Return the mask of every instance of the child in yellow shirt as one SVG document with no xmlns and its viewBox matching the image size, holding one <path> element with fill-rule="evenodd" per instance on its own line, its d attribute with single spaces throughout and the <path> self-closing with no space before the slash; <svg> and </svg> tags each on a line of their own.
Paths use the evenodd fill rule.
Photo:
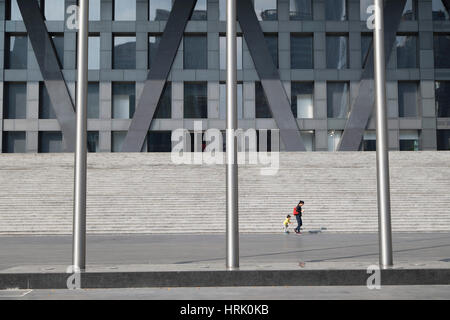
<svg viewBox="0 0 450 320">
<path fill-rule="evenodd" d="M 291 216 L 289 215 L 287 215 L 287 216 L 283 223 L 284 227 L 284 231 L 287 235 L 289 233 L 288 228 L 289 224 L 293 224 L 292 223 L 290 220 Z"/>
</svg>

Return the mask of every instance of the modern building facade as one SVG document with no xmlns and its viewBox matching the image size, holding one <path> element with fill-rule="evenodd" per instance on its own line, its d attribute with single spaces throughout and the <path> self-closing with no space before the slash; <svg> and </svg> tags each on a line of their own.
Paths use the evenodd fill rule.
<svg viewBox="0 0 450 320">
<path fill-rule="evenodd" d="M 197 0 L 178 43 L 173 34 L 168 34 L 164 45 L 163 35 L 176 0 L 90 0 L 88 120 L 88 144 L 90 152 L 121 152 L 138 106 L 154 106 L 142 151 L 166 152 L 171 150 L 171 131 L 182 127 L 194 131 L 194 121 L 202 121 L 202 129 L 215 128 L 225 131 L 226 95 L 225 0 Z M 258 21 L 265 43 L 253 44 L 255 38 L 241 22 L 238 31 L 238 106 L 239 128 L 278 129 L 282 116 L 277 110 L 289 99 L 289 119 L 294 119 L 306 151 L 338 151 L 341 137 L 361 108 L 372 108 L 373 102 L 362 84 L 371 62 L 372 32 L 368 27 L 372 0 L 238 0 L 251 2 L 254 7 L 252 13 Z M 77 0 L 37 0 L 40 14 L 22 14 L 32 1 L 14 0 L 0 0 L 0 82 L 0 148 L 3 153 L 67 152 L 70 112 L 64 113 L 64 107 L 75 106 L 76 78 L 76 32 L 73 7 Z M 389 123 L 389 146 L 391 150 L 450 150 L 450 0 L 407 0 L 391 29 L 392 46 L 387 64 L 387 100 Z M 354 150 L 375 150 L 375 119 L 371 116 L 363 128 L 363 135 Z M 277 74 L 269 80 L 282 83 L 281 91 L 267 81 L 266 70 L 255 53 L 256 49 L 269 53 Z M 160 91 L 148 80 L 165 64 L 171 66 L 169 72 Z M 173 63 L 168 53 L 166 62 L 163 58 L 170 43 L 177 45 Z M 52 47 L 38 45 L 45 42 L 45 36 L 51 39 Z M 152 94 L 142 94 L 147 90 L 160 98 L 152 102 Z M 385 19 L 393 19 L 393 15 L 387 10 Z M 45 33 L 40 28 L 39 15 L 42 19 Z M 164 53 L 156 55 L 162 45 Z M 290 150 L 284 142 L 281 149 Z M 247 11 L 239 19 L 250 15 Z M 64 89 L 69 93 L 64 99 Z"/>
</svg>

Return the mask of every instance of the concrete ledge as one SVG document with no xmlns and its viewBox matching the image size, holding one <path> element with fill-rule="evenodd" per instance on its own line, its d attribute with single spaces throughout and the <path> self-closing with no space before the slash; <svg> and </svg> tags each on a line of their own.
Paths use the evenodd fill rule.
<svg viewBox="0 0 450 320">
<path fill-rule="evenodd" d="M 156 287 L 208 287 L 245 286 L 365 286 L 369 275 L 366 270 L 359 269 L 321 270 L 317 269 L 311 270 L 302 269 L 300 270 L 240 270 L 231 272 L 224 270 L 194 271 L 190 270 L 184 271 L 149 271 L 127 272 L 89 272 L 81 273 L 81 287 L 87 289 L 92 288 L 133 288 Z M 394 269 L 381 271 L 381 285 L 450 285 L 450 269 L 432 268 L 418 268 L 416 269 Z M 0 273 L 0 290 L 9 289 L 67 289 L 66 283 L 70 274 L 57 272 L 51 273 L 7 273 Z"/>
</svg>

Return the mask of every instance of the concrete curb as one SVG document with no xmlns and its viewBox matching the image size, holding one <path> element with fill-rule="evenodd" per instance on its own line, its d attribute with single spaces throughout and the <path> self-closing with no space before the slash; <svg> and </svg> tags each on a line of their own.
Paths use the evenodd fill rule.
<svg viewBox="0 0 450 320">
<path fill-rule="evenodd" d="M 366 286 L 369 275 L 366 270 L 348 269 L 346 270 L 241 270 L 232 272 L 223 270 L 205 271 L 162 271 L 134 272 L 91 272 L 81 273 L 81 288 L 89 289 L 100 288 L 133 288 L 156 287 L 205 287 L 250 286 Z M 381 271 L 381 285 L 450 285 L 450 269 L 393 269 Z M 11 289 L 67 289 L 67 281 L 70 275 L 66 273 L 0 273 L 0 290 Z"/>
</svg>

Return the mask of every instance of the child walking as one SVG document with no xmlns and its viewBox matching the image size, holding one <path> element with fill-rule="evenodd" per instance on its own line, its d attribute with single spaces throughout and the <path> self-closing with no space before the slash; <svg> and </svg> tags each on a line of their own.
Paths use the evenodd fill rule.
<svg viewBox="0 0 450 320">
<path fill-rule="evenodd" d="M 288 229 L 290 223 L 291 225 L 292 223 L 290 220 L 291 216 L 289 215 L 287 215 L 287 216 L 283 223 L 284 227 L 284 233 L 288 234 L 289 233 Z"/>
</svg>

